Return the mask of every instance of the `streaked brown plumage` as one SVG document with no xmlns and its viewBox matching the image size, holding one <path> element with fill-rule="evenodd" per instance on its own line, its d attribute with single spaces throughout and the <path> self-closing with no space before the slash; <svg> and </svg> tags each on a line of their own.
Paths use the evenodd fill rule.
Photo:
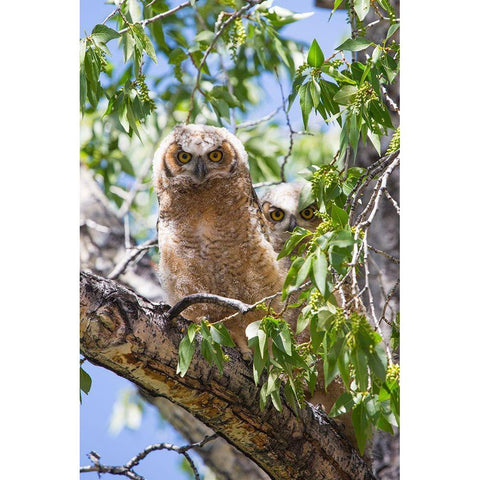
<svg viewBox="0 0 480 480">
<path fill-rule="evenodd" d="M 154 184 L 159 204 L 158 235 L 160 256 L 158 273 L 166 299 L 172 305 L 187 295 L 195 293 L 210 293 L 240 300 L 250 304 L 281 290 L 285 273 L 276 260 L 276 254 L 266 235 L 266 224 L 253 188 L 248 168 L 247 155 L 240 141 L 226 129 L 200 125 L 179 125 L 162 142 L 154 157 Z M 195 322 L 206 315 L 213 322 L 232 314 L 233 310 L 210 304 L 198 304 L 190 307 L 181 314 Z M 262 312 L 250 312 L 242 317 L 238 317 L 226 324 L 234 340 L 244 353 L 248 351 L 245 333 L 245 325 L 262 317 Z"/>
</svg>

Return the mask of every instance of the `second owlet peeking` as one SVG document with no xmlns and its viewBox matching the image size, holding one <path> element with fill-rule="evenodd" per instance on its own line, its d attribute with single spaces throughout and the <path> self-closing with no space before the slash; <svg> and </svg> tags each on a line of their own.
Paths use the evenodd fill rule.
<svg viewBox="0 0 480 480">
<path fill-rule="evenodd" d="M 285 272 L 277 260 L 275 252 L 267 237 L 268 229 L 256 195 L 253 189 L 245 150 L 238 138 L 223 128 L 199 125 L 178 125 L 162 142 L 154 157 L 153 169 L 154 185 L 159 204 L 158 237 L 160 259 L 158 269 L 159 278 L 168 304 L 173 305 L 187 295 L 198 293 L 209 293 L 240 300 L 248 304 L 252 304 L 282 289 Z M 205 315 L 212 322 L 220 320 L 234 313 L 231 309 L 211 304 L 196 304 L 185 310 L 181 315 L 195 322 Z M 233 338 L 244 354 L 248 351 L 244 327 L 264 316 L 262 311 L 252 311 L 241 317 L 237 317 L 226 324 Z"/>
<path fill-rule="evenodd" d="M 272 243 L 276 252 L 280 252 L 283 246 L 296 226 L 302 227 L 312 231 L 320 224 L 321 220 L 315 215 L 316 207 L 312 205 L 300 209 L 299 206 L 300 195 L 303 187 L 308 184 L 306 182 L 296 181 L 298 182 L 282 183 L 272 187 L 264 193 L 261 199 L 262 210 L 265 216 L 270 223 L 271 234 L 270 235 Z"/>
</svg>

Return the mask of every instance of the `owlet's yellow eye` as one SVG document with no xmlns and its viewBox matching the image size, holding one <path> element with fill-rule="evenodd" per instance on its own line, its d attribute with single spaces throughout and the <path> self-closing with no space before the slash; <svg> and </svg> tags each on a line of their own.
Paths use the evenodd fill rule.
<svg viewBox="0 0 480 480">
<path fill-rule="evenodd" d="M 312 207 L 307 207 L 300 212 L 300 216 L 304 219 L 306 220 L 310 220 L 314 217 L 315 209 Z"/>
<path fill-rule="evenodd" d="M 277 222 L 281 221 L 284 217 L 284 211 L 280 209 L 276 209 L 271 212 L 270 211 L 270 216 L 273 221 Z"/>
<path fill-rule="evenodd" d="M 214 150 L 208 154 L 208 158 L 212 161 L 215 162 L 219 162 L 223 157 L 223 153 L 219 150 Z"/>
<path fill-rule="evenodd" d="M 177 159 L 180 163 L 185 164 L 189 162 L 192 158 L 192 155 L 189 153 L 184 151 L 180 151 L 177 155 Z"/>
</svg>

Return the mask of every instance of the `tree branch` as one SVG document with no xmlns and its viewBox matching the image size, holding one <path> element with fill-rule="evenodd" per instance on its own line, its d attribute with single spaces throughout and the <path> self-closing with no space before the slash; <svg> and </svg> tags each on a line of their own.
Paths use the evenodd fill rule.
<svg viewBox="0 0 480 480">
<path fill-rule="evenodd" d="M 176 374 L 179 344 L 189 323 L 182 318 L 174 322 L 167 319 L 168 306 L 153 304 L 113 281 L 82 272 L 80 297 L 81 331 L 81 352 L 89 361 L 107 368 L 137 384 L 151 396 L 165 397 L 183 407 L 240 450 L 275 479 L 373 480 L 373 476 L 362 459 L 324 412 L 308 407 L 299 411 L 297 418 L 282 396 L 283 408 L 278 413 L 271 404 L 261 412 L 259 406 L 259 389 L 254 383 L 252 371 L 236 349 L 225 349 L 231 359 L 225 366 L 223 375 L 205 361 L 197 350 L 188 373 L 182 378 Z"/>
</svg>

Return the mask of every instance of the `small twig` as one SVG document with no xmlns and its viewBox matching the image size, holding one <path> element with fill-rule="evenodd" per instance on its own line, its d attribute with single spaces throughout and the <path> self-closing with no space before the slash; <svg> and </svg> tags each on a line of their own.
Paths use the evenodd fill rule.
<svg viewBox="0 0 480 480">
<path fill-rule="evenodd" d="M 394 263 L 399 264 L 400 262 L 400 260 L 398 258 L 394 257 L 386 252 L 385 252 L 374 247 L 370 245 L 368 245 L 368 248 L 372 250 L 376 253 L 384 256 Z"/>
<path fill-rule="evenodd" d="M 383 321 L 385 321 L 388 325 L 392 326 L 391 322 L 389 322 L 386 318 L 386 313 L 387 307 L 389 303 L 397 289 L 400 283 L 400 278 L 398 278 L 394 285 L 389 292 L 385 300 L 385 302 L 379 322 L 379 324 Z"/>
<path fill-rule="evenodd" d="M 146 19 L 140 22 L 140 25 L 143 27 L 158 20 L 163 18 L 174 14 L 180 10 L 191 5 L 191 4 L 189 0 L 165 12 L 160 13 L 148 19 Z M 122 34 L 126 33 L 129 29 L 129 27 L 127 27 L 123 29 L 118 31 L 118 34 Z"/>
<path fill-rule="evenodd" d="M 384 193 L 385 196 L 391 203 L 396 210 L 398 215 L 400 215 L 400 208 L 398 204 L 394 198 L 393 200 L 393 198 L 388 191 L 389 190 L 385 190 Z"/>
<path fill-rule="evenodd" d="M 366 207 L 359 216 L 356 222 L 356 226 L 359 228 L 365 228 L 371 224 L 378 208 L 380 199 L 383 193 L 386 189 L 387 180 L 395 168 L 399 165 L 400 159 L 396 158 L 395 160 L 382 175 L 375 186 L 374 191 L 371 198 Z M 369 214 L 368 218 L 365 221 L 364 219 L 368 212 Z"/>
<path fill-rule="evenodd" d="M 365 235 L 362 243 L 363 247 L 364 260 L 365 278 L 365 288 L 368 294 L 370 315 L 373 319 L 376 326 L 378 326 L 379 323 L 376 315 L 375 308 L 374 300 L 373 296 L 369 282 L 370 276 L 369 265 L 367 236 L 369 232 L 365 232 Z"/>
<path fill-rule="evenodd" d="M 276 115 L 279 114 L 277 113 L 283 109 L 281 105 L 267 115 L 259 119 L 243 122 L 236 125 L 236 129 L 245 128 L 249 128 L 268 121 Z"/>
<path fill-rule="evenodd" d="M 261 182 L 253 184 L 253 186 L 255 189 L 265 187 L 277 185 L 283 183 L 282 181 L 277 181 L 275 182 Z"/>
<path fill-rule="evenodd" d="M 122 274 L 129 264 L 140 256 L 144 256 L 146 248 L 143 248 L 148 246 L 152 247 L 156 245 L 158 239 L 153 239 L 146 241 L 134 248 L 129 248 L 127 253 L 123 259 L 112 271 L 106 278 L 112 279 L 116 279 L 121 274 Z"/>
<path fill-rule="evenodd" d="M 388 94 L 388 93 L 385 87 L 382 84 L 381 89 L 381 91 L 385 98 L 387 104 L 390 108 L 390 109 L 394 111 L 400 116 L 400 111 L 398 106 Z"/>
<path fill-rule="evenodd" d="M 85 219 L 82 223 L 81 221 L 80 227 L 86 226 L 102 233 L 108 233 L 110 232 L 110 228 L 103 225 L 101 225 L 90 219 Z"/>
<path fill-rule="evenodd" d="M 102 25 L 106 25 L 104 24 L 112 17 L 120 11 L 122 6 L 125 2 L 127 0 L 121 0 L 118 7 L 109 14 L 102 23 Z"/>
<path fill-rule="evenodd" d="M 125 216 L 129 210 L 133 202 L 136 195 L 143 184 L 143 181 L 150 171 L 152 163 L 150 156 L 144 163 L 141 168 L 139 173 L 132 187 L 126 196 L 124 201 L 117 214 L 117 218 L 121 218 Z"/>
<path fill-rule="evenodd" d="M 146 456 L 155 451 L 166 450 L 173 451 L 184 456 L 192 468 L 196 480 L 200 480 L 200 475 L 188 451 L 194 448 L 201 448 L 208 442 L 218 437 L 216 433 L 205 437 L 202 441 L 182 446 L 178 446 L 168 443 L 160 443 L 147 446 L 144 450 L 132 458 L 124 466 L 107 466 L 100 463 L 100 456 L 95 452 L 91 452 L 87 455 L 93 465 L 80 467 L 80 473 L 90 472 L 105 473 L 109 473 L 115 475 L 122 475 L 133 480 L 145 480 L 143 477 L 134 472 L 133 468 L 139 464 Z"/>
<path fill-rule="evenodd" d="M 294 131 L 291 124 L 286 104 L 286 101 L 284 93 L 282 84 L 279 77 L 276 67 L 274 67 L 275 76 L 277 80 L 279 86 L 282 99 L 282 108 L 284 112 L 286 120 L 287 125 L 289 130 L 289 146 L 287 154 L 284 157 L 281 165 L 280 176 L 282 181 L 284 182 L 286 181 L 285 174 L 285 170 L 286 164 L 288 160 L 291 155 L 293 147 L 293 139 Z"/>
<path fill-rule="evenodd" d="M 400 153 L 400 149 L 381 158 L 367 168 L 365 174 L 361 176 L 348 196 L 345 204 L 345 208 L 351 205 L 350 219 L 353 219 L 353 212 L 356 207 L 358 198 L 372 179 L 394 161 Z"/>
</svg>

